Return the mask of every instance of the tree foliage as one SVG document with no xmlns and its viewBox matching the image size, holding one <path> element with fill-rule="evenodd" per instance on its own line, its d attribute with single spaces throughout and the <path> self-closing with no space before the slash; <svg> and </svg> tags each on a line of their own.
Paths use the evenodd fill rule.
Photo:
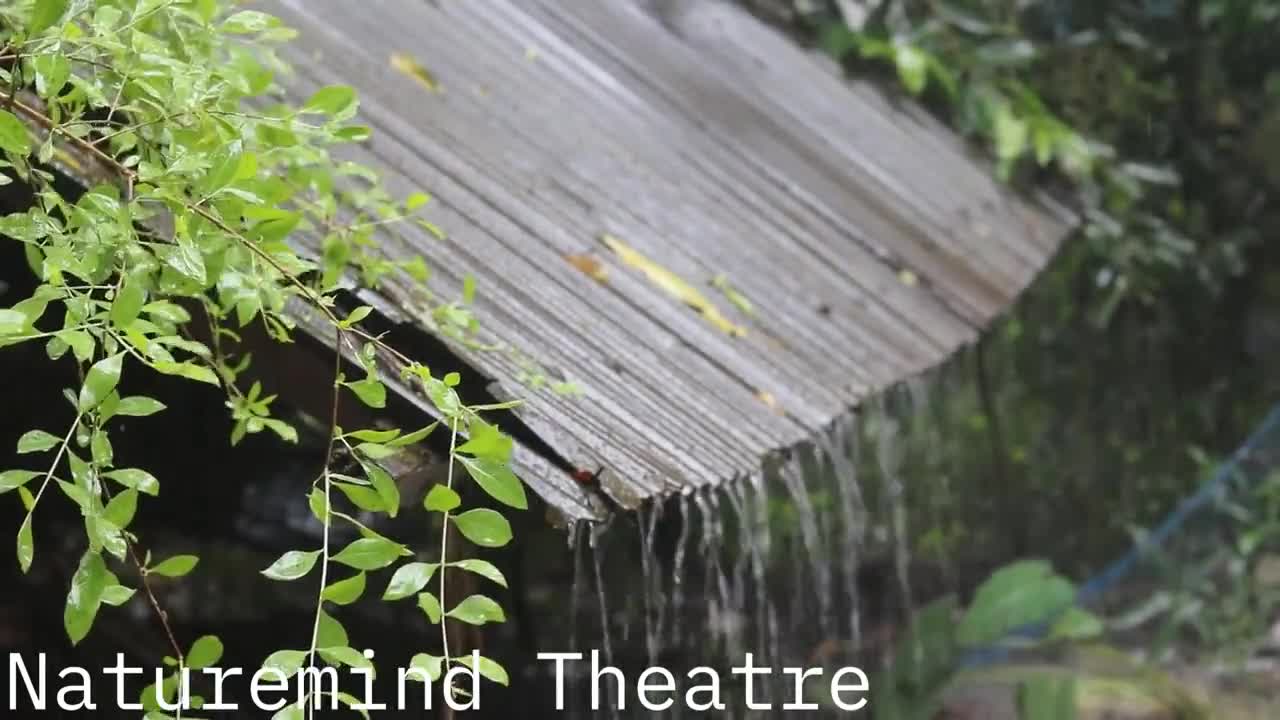
<svg viewBox="0 0 1280 720">
<path fill-rule="evenodd" d="M 142 701 L 159 718 L 159 699 L 173 701 L 181 669 L 209 665 L 221 655 L 221 642 L 209 636 L 189 645 L 175 636 L 147 581 L 152 577 L 179 578 L 198 569 L 196 556 L 152 559 L 130 527 L 139 504 L 167 485 L 144 468 L 119 466 L 112 449 L 115 422 L 169 411 L 155 398 L 121 395 L 121 378 L 155 372 L 221 388 L 236 424 L 230 442 L 264 431 L 295 442 L 298 432 L 276 412 L 240 342 L 247 329 L 261 330 L 279 344 L 293 341 L 298 311 L 316 316 L 353 363 L 336 353 L 332 386 L 308 390 L 333 395 L 328 454 L 303 498 L 325 529 L 322 547 L 287 552 L 262 573 L 273 581 L 317 583 L 314 632 L 266 661 L 287 676 L 318 662 L 357 667 L 368 663 L 325 607 L 359 601 L 369 574 L 396 567 L 384 600 L 416 597 L 431 624 L 502 622 L 504 613 L 492 599 L 476 594 L 447 609 L 446 578 L 467 571 L 505 586 L 505 579 L 492 564 L 446 553 L 452 528 L 478 547 L 501 547 L 513 538 L 508 521 L 494 510 L 461 507 L 462 468 L 485 493 L 511 509 L 526 508 L 525 492 L 508 467 L 512 442 L 479 413 L 458 398 L 458 373 L 436 373 L 362 328 L 371 307 L 343 305 L 344 289 L 376 286 L 392 274 L 407 275 L 460 334 L 474 324 L 464 307 L 431 294 L 422 261 L 391 262 L 378 252 L 378 235 L 410 222 L 439 231 L 417 214 L 429 199 L 422 193 L 394 199 L 379 185 L 376 171 L 334 157 L 339 146 L 368 139 L 369 129 L 354 122 L 359 100 L 349 86 L 321 87 L 298 108 L 283 102 L 274 79 L 287 70 L 272 50 L 294 34 L 268 14 L 213 0 L 39 0 L 0 3 L 0 152 L 0 183 L 25 183 L 36 198 L 30 209 L 0 218 L 0 233 L 21 244 L 39 286 L 31 296 L 0 311 L 0 347 L 41 342 L 51 362 L 75 359 L 64 393 L 75 419 L 66 428 L 33 428 L 20 439 L 17 450 L 39 460 L 39 469 L 0 473 L 0 491 L 20 494 L 25 512 L 16 540 L 16 558 L 25 573 L 39 557 L 32 519 L 48 502 L 71 501 L 83 516 L 85 550 L 68 592 L 64 625 L 73 644 L 84 638 L 106 606 L 122 605 L 139 589 L 147 596 L 172 647 L 173 675 Z M 415 561 L 415 550 L 356 520 L 355 509 L 394 517 L 401 505 L 400 490 L 382 463 L 442 427 L 450 435 L 447 480 L 424 498 L 425 508 L 443 518 L 440 556 L 430 563 Z M 358 402 L 377 410 L 386 406 L 388 372 L 423 394 L 437 411 L 437 422 L 419 429 L 348 429 L 337 426 L 339 403 Z M 443 646 L 414 660 L 435 680 L 456 660 L 442 631 Z M 335 522 L 353 526 L 361 537 L 341 548 L 330 543 Z M 506 682 L 498 664 L 481 659 L 484 676 Z M 57 180 L 69 173 L 89 186 L 79 194 Z M 140 587 L 126 587 L 118 572 L 132 565 Z M 355 471 L 339 472 L 334 458 L 353 458 Z"/>
</svg>

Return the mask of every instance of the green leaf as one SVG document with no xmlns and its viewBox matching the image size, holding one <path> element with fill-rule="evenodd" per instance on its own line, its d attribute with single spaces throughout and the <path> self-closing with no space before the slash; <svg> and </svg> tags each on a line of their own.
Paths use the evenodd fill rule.
<svg viewBox="0 0 1280 720">
<path fill-rule="evenodd" d="M 435 485 L 428 493 L 424 500 L 424 506 L 428 511 L 443 512 L 449 512 L 460 506 L 461 499 L 457 492 L 444 485 Z"/>
<path fill-rule="evenodd" d="M 0 309 L 0 337 L 22 334 L 26 331 L 31 321 L 26 313 L 12 309 Z"/>
<path fill-rule="evenodd" d="M 189 362 L 156 362 L 151 366 L 157 371 L 163 374 L 181 377 L 199 382 L 219 386 L 220 382 L 217 375 L 209 368 Z"/>
<path fill-rule="evenodd" d="M 1092 613 L 1077 607 L 1071 607 L 1054 624 L 1049 635 L 1050 640 L 1071 640 L 1076 641 L 1093 639 L 1100 636 L 1105 630 L 1102 620 Z"/>
<path fill-rule="evenodd" d="M 61 444 L 62 440 L 42 430 L 32 430 L 23 434 L 20 438 L 17 445 L 17 453 L 22 454 L 33 453 L 46 451 Z"/>
<path fill-rule="evenodd" d="M 106 587 L 107 570 L 101 554 L 94 552 L 86 552 L 82 557 L 78 568 L 72 579 L 71 586 L 64 611 L 64 627 L 72 644 L 77 645 L 87 635 L 93 624 L 102 602 L 102 597 Z"/>
<path fill-rule="evenodd" d="M 381 496 L 371 488 L 344 482 L 335 482 L 334 486 L 344 494 L 354 505 L 363 510 L 371 512 L 386 512 L 387 509 Z"/>
<path fill-rule="evenodd" d="M 102 516 L 117 527 L 122 529 L 128 527 L 136 513 L 138 502 L 138 491 L 130 489 L 116 495 L 107 505 Z"/>
<path fill-rule="evenodd" d="M 20 568 L 24 574 L 28 572 L 32 564 L 34 553 L 34 542 L 32 528 L 32 515 L 28 513 L 20 527 L 17 536 L 17 556 Z"/>
<path fill-rule="evenodd" d="M 373 668 L 372 662 L 360 652 L 350 647 L 329 647 L 319 649 L 319 654 L 327 660 L 334 663 L 345 665 L 355 668 L 368 669 Z"/>
<path fill-rule="evenodd" d="M 421 672 L 433 683 L 439 680 L 442 674 L 443 657 L 420 653 L 413 656 L 408 669 Z M 410 672 L 406 674 L 406 679 L 422 682 L 421 676 L 414 672 Z"/>
<path fill-rule="evenodd" d="M 222 657 L 224 650 L 223 644 L 217 636 L 207 635 L 197 639 L 185 657 L 187 667 L 194 669 L 201 669 L 214 666 Z"/>
<path fill-rule="evenodd" d="M 265 576 L 271 579 L 281 581 L 289 581 L 296 580 L 305 576 L 312 570 L 321 554 L 321 551 L 289 551 L 284 554 L 269 567 L 261 572 Z"/>
<path fill-rule="evenodd" d="M 41 476 L 38 472 L 19 470 L 11 470 L 0 473 L 0 494 L 11 491 L 23 486 L 36 477 Z"/>
<path fill-rule="evenodd" d="M 457 567 L 472 573 L 482 576 L 503 587 L 508 587 L 506 579 L 502 572 L 490 562 L 479 559 L 467 559 L 451 563 L 450 566 Z"/>
<path fill-rule="evenodd" d="M 439 425 L 438 420 L 423 428 L 401 436 L 394 440 L 388 442 L 389 447 L 398 448 L 414 444 L 420 442 L 430 435 Z"/>
<path fill-rule="evenodd" d="M 29 155 L 31 150 L 31 138 L 27 128 L 16 116 L 5 110 L 0 110 L 0 148 L 14 155 L 23 156 Z"/>
<path fill-rule="evenodd" d="M 354 89 L 345 85 L 330 85 L 315 92 L 308 100 L 302 108 L 303 113 L 318 113 L 332 115 L 342 115 L 352 110 L 357 100 Z"/>
<path fill-rule="evenodd" d="M 281 673 L 286 679 L 290 678 L 300 670 L 307 657 L 308 652 L 293 650 L 280 650 L 267 657 L 263 664 L 263 669 L 272 669 Z"/>
<path fill-rule="evenodd" d="M 119 383 L 124 355 L 123 353 L 117 353 L 94 364 L 89 370 L 79 394 L 78 407 L 81 412 L 86 412 L 98 406 L 106 396 L 113 392 Z"/>
<path fill-rule="evenodd" d="M 136 591 L 123 585 L 111 585 L 106 588 L 103 594 L 102 602 L 113 607 L 118 607 L 123 605 L 133 597 Z"/>
<path fill-rule="evenodd" d="M 961 620 L 957 632 L 957 641 L 964 646 L 982 646 L 1004 639 L 1010 631 L 1045 620 L 1071 606 L 1074 602 L 1075 588 L 1070 582 L 1054 574 L 1049 563 L 1037 560 L 1016 562 L 997 571 L 976 591 L 973 601 Z"/>
<path fill-rule="evenodd" d="M 442 617 L 442 609 L 439 601 L 431 592 L 425 592 L 418 595 L 418 605 L 428 618 L 432 624 L 440 624 Z"/>
<path fill-rule="evenodd" d="M 459 456 L 458 458 L 472 478 L 486 493 L 503 504 L 522 510 L 527 509 L 528 503 L 524 488 L 519 480 L 510 470 L 504 462 L 486 457 L 470 458 Z"/>
<path fill-rule="evenodd" d="M 478 656 L 478 662 L 474 661 L 471 655 L 455 658 L 458 663 L 474 669 L 483 677 L 497 684 L 505 686 L 509 685 L 509 677 L 504 668 L 498 663 L 483 656 Z"/>
<path fill-rule="evenodd" d="M 359 570 L 375 570 L 387 567 L 405 552 L 403 546 L 380 537 L 364 538 L 354 541 L 335 556 L 332 560 Z"/>
<path fill-rule="evenodd" d="M 896 46 L 894 50 L 894 59 L 899 78 L 911 94 L 918 95 L 923 91 L 927 83 L 928 57 L 925 52 L 911 45 L 902 44 Z"/>
<path fill-rule="evenodd" d="M 146 300 L 146 293 L 138 284 L 130 282 L 125 284 L 116 295 L 113 301 L 110 313 L 110 321 L 120 329 L 127 329 L 139 316 Z"/>
<path fill-rule="evenodd" d="M 70 0 L 37 0 L 32 10 L 32 14 L 28 29 L 29 35 L 33 37 L 54 26 L 63 17 Z"/>
<path fill-rule="evenodd" d="M 401 498 L 399 488 L 389 473 L 377 465 L 369 463 L 362 466 L 374 490 L 379 497 L 388 515 L 393 518 L 397 516 L 400 506 Z"/>
<path fill-rule="evenodd" d="M 504 516 L 492 510 L 483 508 L 469 511 L 455 517 L 454 522 L 463 536 L 478 546 L 492 548 L 501 547 L 507 544 L 513 537 L 511 526 Z"/>
<path fill-rule="evenodd" d="M 320 609 L 317 618 L 317 632 L 316 639 L 317 647 L 331 647 L 346 646 L 349 642 L 348 634 L 342 624 L 322 609 Z"/>
<path fill-rule="evenodd" d="M 250 34 L 263 32 L 279 24 L 275 18 L 265 13 L 257 11 L 244 10 L 237 12 L 226 19 L 222 27 L 224 32 L 234 34 Z"/>
<path fill-rule="evenodd" d="M 389 430 L 374 430 L 367 429 L 348 432 L 343 435 L 344 438 L 353 438 L 365 442 L 381 444 L 387 443 L 399 437 L 400 431 L 395 429 Z"/>
<path fill-rule="evenodd" d="M 494 600 L 482 595 L 474 594 L 465 598 L 447 613 L 448 616 L 471 625 L 482 625 L 492 622 L 500 623 L 505 621 L 505 614 L 502 608 Z"/>
<path fill-rule="evenodd" d="M 198 564 L 199 558 L 193 555 L 179 555 L 170 558 L 148 569 L 146 574 L 174 578 L 180 578 L 190 573 Z"/>
<path fill-rule="evenodd" d="M 331 584 L 322 593 L 322 599 L 329 601 L 341 606 L 349 605 L 357 601 L 363 594 L 366 588 L 367 577 L 363 571 L 351 577 Z"/>
<path fill-rule="evenodd" d="M 386 404 L 387 392 L 385 386 L 373 377 L 355 382 L 345 383 L 346 387 L 352 391 L 364 404 L 372 408 L 379 409 L 385 408 Z"/>
<path fill-rule="evenodd" d="M 164 404 L 152 398 L 143 396 L 132 396 L 121 399 L 114 413 L 117 416 L 144 417 L 159 413 L 167 408 Z"/>
<path fill-rule="evenodd" d="M 471 455 L 480 458 L 492 459 L 504 463 L 509 460 L 513 445 L 512 438 L 501 433 L 495 426 L 480 420 L 476 420 L 471 423 L 469 440 L 456 448 L 457 452 Z"/>
<path fill-rule="evenodd" d="M 395 573 L 382 597 L 383 600 L 392 601 L 404 599 L 420 592 L 428 583 L 439 566 L 435 563 L 414 562 L 401 566 Z"/>
<path fill-rule="evenodd" d="M 158 495 L 159 489 L 159 481 L 149 473 L 140 469 L 119 469 L 104 473 L 105 477 L 116 481 L 124 486 L 152 496 Z"/>
</svg>

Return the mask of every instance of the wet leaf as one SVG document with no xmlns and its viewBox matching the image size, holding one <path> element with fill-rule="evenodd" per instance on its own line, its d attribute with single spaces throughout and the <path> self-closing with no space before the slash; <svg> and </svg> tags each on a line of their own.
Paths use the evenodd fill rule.
<svg viewBox="0 0 1280 720">
<path fill-rule="evenodd" d="M 95 363 L 89 370 L 79 393 L 78 406 L 81 412 L 86 412 L 96 407 L 108 395 L 114 391 L 120 379 L 124 354 L 118 353 Z"/>
<path fill-rule="evenodd" d="M 442 616 L 442 609 L 438 600 L 431 592 L 425 592 L 418 595 L 418 604 L 420 608 L 426 615 L 432 624 L 440 624 Z"/>
<path fill-rule="evenodd" d="M 185 657 L 187 666 L 193 669 L 200 669 L 214 666 L 222 657 L 224 650 L 223 642 L 215 636 L 209 635 L 197 639 Z"/>
<path fill-rule="evenodd" d="M 454 522 L 463 536 L 478 546 L 493 548 L 505 546 L 511 540 L 513 536 L 510 524 L 502 515 L 492 510 L 483 508 L 469 511 L 455 517 Z"/>
<path fill-rule="evenodd" d="M 360 539 L 353 542 L 332 558 L 334 561 L 359 570 L 376 570 L 386 567 L 391 564 L 404 553 L 404 547 L 381 537 L 373 537 Z"/>
<path fill-rule="evenodd" d="M 199 559 L 193 555 L 179 555 L 170 558 L 148 569 L 147 574 L 173 578 L 178 578 L 187 575 L 197 566 Z"/>
<path fill-rule="evenodd" d="M 489 495 L 505 505 L 522 510 L 527 509 L 528 503 L 525 491 L 521 482 L 507 466 L 504 462 L 485 457 L 471 458 L 459 456 L 458 458 L 473 480 Z"/>
<path fill-rule="evenodd" d="M 390 55 L 390 65 L 397 71 L 413 79 L 426 90 L 434 93 L 442 91 L 442 87 L 432 73 L 411 56 L 405 53 L 397 52 Z"/>
<path fill-rule="evenodd" d="M 304 577 L 312 570 L 321 554 L 320 551 L 290 551 L 285 553 L 270 566 L 261 572 L 265 576 L 273 580 L 290 581 Z"/>
<path fill-rule="evenodd" d="M 448 612 L 447 616 L 472 625 L 482 625 L 492 622 L 500 623 L 505 621 L 505 614 L 501 607 L 494 600 L 482 595 L 471 595 L 464 599 Z"/>
<path fill-rule="evenodd" d="M 422 591 L 430 580 L 438 568 L 438 564 L 434 563 L 413 562 L 400 567 L 395 573 L 382 597 L 383 600 L 392 601 L 408 598 Z"/>
<path fill-rule="evenodd" d="M 365 572 L 360 572 L 349 578 L 332 583 L 322 592 L 322 599 L 326 600 L 340 606 L 350 605 L 358 600 L 363 594 L 366 588 L 367 578 Z"/>
<path fill-rule="evenodd" d="M 72 644 L 77 645 L 87 635 L 93 624 L 101 604 L 103 592 L 106 588 L 107 570 L 101 555 L 95 552 L 86 552 L 81 559 L 79 567 L 73 577 L 64 612 L 64 627 Z"/>
<path fill-rule="evenodd" d="M 474 669 L 483 677 L 500 685 L 507 686 L 509 682 L 508 674 L 500 664 L 483 656 L 477 656 L 478 658 L 469 655 L 454 659 L 460 664 Z"/>
<path fill-rule="evenodd" d="M 307 653 L 303 651 L 291 650 L 280 650 L 270 655 L 264 662 L 262 668 L 277 670 L 287 679 L 297 673 L 306 659 Z"/>
<path fill-rule="evenodd" d="M 720 331 L 734 337 L 745 336 L 746 330 L 730 321 L 700 292 L 687 282 L 669 270 L 653 262 L 616 237 L 606 234 L 600 239 L 608 247 L 626 264 L 640 271 L 655 285 L 676 299 L 695 310 Z"/>
<path fill-rule="evenodd" d="M 577 269 L 597 282 L 604 283 L 608 282 L 608 268 L 598 259 L 590 255 L 582 254 L 570 254 L 565 256 L 566 260 Z"/>
<path fill-rule="evenodd" d="M 451 563 L 451 567 L 457 567 L 481 576 L 486 578 L 503 587 L 508 587 L 507 582 L 505 577 L 499 569 L 491 563 L 487 561 L 478 559 L 468 559 Z"/>
<path fill-rule="evenodd" d="M 444 485 L 435 485 L 428 493 L 424 500 L 425 509 L 436 512 L 449 512 L 460 506 L 461 499 L 457 492 Z"/>
</svg>

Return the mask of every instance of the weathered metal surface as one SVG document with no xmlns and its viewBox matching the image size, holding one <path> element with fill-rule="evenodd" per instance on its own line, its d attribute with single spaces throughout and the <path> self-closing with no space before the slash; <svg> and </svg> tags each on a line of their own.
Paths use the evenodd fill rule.
<svg viewBox="0 0 1280 720">
<path fill-rule="evenodd" d="M 732 4 L 712 0 L 567 2 L 563 0 L 413 1 L 276 0 L 264 4 L 303 34 L 285 54 L 297 70 L 281 84 L 300 99 L 322 85 L 341 82 L 360 89 L 362 118 L 376 133 L 351 156 L 381 169 L 392 192 L 429 191 L 435 199 L 429 217 L 449 233 L 446 241 L 409 228 L 385 239 L 389 255 L 424 257 L 445 290 L 458 290 L 466 274 L 477 279 L 476 313 L 485 331 L 525 354 L 450 348 L 507 393 L 528 398 L 518 415 L 553 451 L 577 468 L 606 467 L 605 484 L 623 504 L 755 472 L 768 454 L 807 439 L 869 393 L 938 363 L 1005 308 L 1051 255 L 1067 228 L 1066 214 L 1016 196 L 993 181 L 958 139 L 916 109 L 844 78 Z M 616 237 L 655 264 L 700 290 L 745 336 L 727 334 L 601 243 L 605 235 Z M 561 470 L 522 445 L 516 467 L 539 494 L 574 518 L 593 515 L 587 495 Z M 583 394 L 573 398 L 519 385 L 529 361 L 576 382 Z M 409 286 L 392 283 L 381 291 L 402 321 L 421 324 L 421 307 Z M 435 92 L 390 64 L 394 53 L 410 55 L 439 81 Z M 748 315 L 708 283 L 721 274 L 752 304 Z M 566 260 L 571 255 L 590 255 L 608 271 L 600 282 Z"/>
</svg>

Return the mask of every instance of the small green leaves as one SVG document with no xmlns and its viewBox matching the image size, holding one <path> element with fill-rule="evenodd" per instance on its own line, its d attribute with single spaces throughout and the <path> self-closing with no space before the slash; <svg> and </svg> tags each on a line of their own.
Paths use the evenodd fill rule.
<svg viewBox="0 0 1280 720">
<path fill-rule="evenodd" d="M 146 417 L 162 411 L 167 408 L 164 404 L 152 398 L 143 396 L 133 396 L 122 398 L 115 410 L 115 416 Z"/>
<path fill-rule="evenodd" d="M 146 570 L 147 575 L 157 575 L 172 578 L 180 578 L 190 573 L 198 564 L 199 558 L 193 555 L 179 555 L 170 558 Z"/>
<path fill-rule="evenodd" d="M 11 471 L 0 472 L 0 494 L 11 491 L 23 486 L 31 480 L 40 475 L 39 473 L 31 471 L 17 470 L 9 470 Z"/>
<path fill-rule="evenodd" d="M 20 568 L 24 574 L 28 572 L 32 564 L 34 552 L 34 544 L 32 528 L 32 515 L 28 513 L 21 524 L 17 537 L 17 556 Z"/>
<path fill-rule="evenodd" d="M 363 594 L 366 588 L 367 580 L 365 572 L 360 572 L 353 576 L 334 583 L 325 588 L 321 596 L 323 600 L 329 601 L 341 606 L 349 605 L 357 601 Z"/>
<path fill-rule="evenodd" d="M 276 560 L 271 566 L 262 571 L 263 575 L 271 579 L 281 581 L 289 581 L 296 580 L 305 576 L 312 570 L 320 556 L 320 551 L 305 552 L 301 551 L 289 551 Z"/>
<path fill-rule="evenodd" d="M 120 289 L 112 303 L 110 314 L 110 321 L 119 328 L 127 330 L 139 316 L 146 299 L 145 291 L 136 283 L 128 282 Z"/>
<path fill-rule="evenodd" d="M 26 127 L 18 118 L 8 111 L 0 110 L 0 148 L 13 155 L 26 156 L 31 152 L 31 137 Z"/>
<path fill-rule="evenodd" d="M 87 412 L 98 406 L 107 395 L 114 391 L 120 379 L 124 354 L 118 353 L 97 362 L 89 369 L 84 383 L 80 390 L 78 401 L 78 407 L 81 412 Z"/>
<path fill-rule="evenodd" d="M 437 512 L 449 512 L 460 506 L 461 499 L 457 492 L 444 485 L 434 485 L 424 499 L 424 509 Z"/>
<path fill-rule="evenodd" d="M 224 650 L 223 643 L 215 636 L 210 635 L 201 637 L 195 641 L 186 655 L 186 665 L 193 669 L 201 669 L 214 666 L 222 657 Z"/>
<path fill-rule="evenodd" d="M 294 650 L 280 650 L 267 657 L 263 664 L 263 668 L 277 671 L 286 679 L 290 678 L 300 670 L 307 657 L 307 652 Z"/>
<path fill-rule="evenodd" d="M 349 113 L 354 112 L 357 101 L 356 94 L 352 87 L 344 85 L 332 85 L 320 89 L 314 93 L 302 108 L 302 112 L 325 114 L 335 116 L 349 116 Z"/>
<path fill-rule="evenodd" d="M 37 0 L 32 9 L 32 14 L 28 28 L 30 35 L 35 36 L 54 26 L 63 17 L 70 0 Z"/>
<path fill-rule="evenodd" d="M 461 514 L 455 517 L 454 521 L 460 532 L 473 543 L 482 547 L 495 548 L 504 546 L 511 540 L 513 536 L 510 524 L 501 514 L 489 509 L 476 509 Z"/>
<path fill-rule="evenodd" d="M 440 624 L 442 617 L 442 609 L 439 601 L 431 592 L 425 592 L 418 595 L 418 606 L 426 615 L 429 621 L 433 624 Z"/>
<path fill-rule="evenodd" d="M 468 441 L 457 447 L 456 452 L 503 462 L 509 460 L 513 444 L 512 439 L 508 436 L 504 435 L 493 425 L 476 419 L 471 425 L 471 434 Z"/>
<path fill-rule="evenodd" d="M 159 481 L 149 473 L 139 469 L 129 468 L 114 470 L 104 473 L 104 477 L 114 480 L 127 488 L 135 489 L 144 494 L 155 496 L 159 493 Z"/>
<path fill-rule="evenodd" d="M 133 489 L 129 489 L 113 497 L 105 508 L 102 517 L 118 528 L 127 528 L 137 511 L 139 492 Z"/>
<path fill-rule="evenodd" d="M 409 665 L 409 670 L 419 671 L 406 673 L 406 679 L 422 682 L 422 675 L 432 682 L 438 681 L 442 674 L 443 657 L 424 653 L 420 653 L 413 656 Z"/>
<path fill-rule="evenodd" d="M 437 569 L 439 564 L 432 563 L 414 562 L 402 566 L 395 573 L 382 597 L 388 601 L 393 601 L 407 598 L 421 591 L 427 584 Z"/>
<path fill-rule="evenodd" d="M 324 659 L 334 663 L 362 669 L 372 669 L 372 662 L 358 651 L 349 647 L 329 647 L 319 649 L 319 653 Z"/>
<path fill-rule="evenodd" d="M 358 539 L 353 542 L 332 558 L 334 562 L 340 563 L 356 569 L 369 571 L 387 567 L 406 552 L 403 546 L 380 537 Z"/>
<path fill-rule="evenodd" d="M 64 627 L 72 644 L 77 645 L 88 633 L 92 626 L 101 605 L 103 593 L 106 587 L 107 570 L 100 553 L 89 551 L 82 556 L 79 567 L 73 577 L 64 612 Z"/>
<path fill-rule="evenodd" d="M 278 20 L 267 14 L 259 11 L 244 10 L 235 13 L 226 19 L 222 27 L 223 32 L 234 34 L 249 34 L 260 33 L 278 25 Z"/>
<path fill-rule="evenodd" d="M 509 469 L 504 462 L 486 457 L 469 458 L 458 455 L 459 460 L 473 480 L 488 494 L 496 500 L 511 507 L 523 510 L 528 508 L 528 502 L 524 489 L 520 481 Z"/>
<path fill-rule="evenodd" d="M 491 563 L 487 561 L 479 559 L 467 559 L 450 563 L 450 567 L 457 567 L 481 576 L 503 587 L 507 587 L 507 582 L 505 577 L 501 571 Z"/>
<path fill-rule="evenodd" d="M 348 634 L 342 624 L 322 609 L 318 610 L 315 642 L 317 647 L 341 647 L 349 644 Z"/>
<path fill-rule="evenodd" d="M 505 614 L 501 607 L 493 600 L 483 595 L 471 595 L 463 600 L 446 614 L 447 616 L 472 625 L 482 625 L 492 622 L 505 622 Z"/>
<path fill-rule="evenodd" d="M 473 668 L 483 677 L 495 683 L 505 686 L 509 685 L 509 677 L 504 668 L 496 662 L 483 656 L 478 656 L 478 661 L 473 660 L 473 656 L 455 657 L 455 661 L 465 666 Z"/>
<path fill-rule="evenodd" d="M 60 439 L 44 431 L 38 430 L 32 430 L 23 434 L 20 438 L 17 444 L 17 452 L 20 454 L 34 453 L 46 451 L 60 444 Z"/>
<path fill-rule="evenodd" d="M 220 382 L 216 374 L 207 367 L 189 362 L 157 362 L 152 364 L 152 368 L 163 374 L 181 377 L 191 380 L 217 386 Z"/>
<path fill-rule="evenodd" d="M 385 408 L 387 395 L 386 387 L 375 378 L 368 378 L 360 381 L 344 383 L 345 387 L 352 391 L 364 404 L 372 408 L 379 409 Z"/>
</svg>

